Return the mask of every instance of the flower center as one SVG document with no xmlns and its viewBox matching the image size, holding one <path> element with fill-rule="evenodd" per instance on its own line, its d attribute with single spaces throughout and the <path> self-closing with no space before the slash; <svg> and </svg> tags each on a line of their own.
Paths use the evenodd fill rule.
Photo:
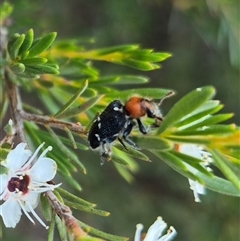
<svg viewBox="0 0 240 241">
<path fill-rule="evenodd" d="M 11 192 L 23 192 L 21 193 L 26 194 L 28 192 L 28 188 L 30 180 L 29 176 L 27 175 L 22 175 L 18 177 L 12 177 L 8 183 L 8 190 Z"/>
</svg>

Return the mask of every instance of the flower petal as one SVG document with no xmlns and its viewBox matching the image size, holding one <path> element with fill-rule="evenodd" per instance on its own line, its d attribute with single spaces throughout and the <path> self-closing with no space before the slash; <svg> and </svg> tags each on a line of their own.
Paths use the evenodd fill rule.
<svg viewBox="0 0 240 241">
<path fill-rule="evenodd" d="M 4 174 L 0 175 L 0 199 L 1 201 L 3 197 L 2 195 L 6 189 L 8 184 L 8 175 Z"/>
<path fill-rule="evenodd" d="M 29 149 L 25 149 L 25 148 L 27 144 L 25 143 L 20 143 L 14 148 L 16 149 L 11 150 L 7 156 L 5 164 L 2 164 L 5 166 L 14 171 L 18 171 L 27 161 L 30 157 L 32 153 Z"/>
<path fill-rule="evenodd" d="M 1 205 L 0 206 L 0 215 L 2 216 L 4 224 L 7 228 L 15 228 L 16 225 L 20 220 L 22 213 L 20 205 L 18 204 L 17 200 L 10 198 Z"/>
<path fill-rule="evenodd" d="M 161 217 L 158 217 L 156 221 L 152 224 L 148 230 L 147 234 L 144 240 L 145 241 L 150 241 L 154 240 L 158 241 L 157 240 L 162 234 L 165 229 L 166 229 L 167 225 L 162 219 Z"/>
<path fill-rule="evenodd" d="M 28 204 L 32 206 L 33 209 L 37 207 L 38 203 L 39 203 L 40 193 L 36 192 L 29 192 L 27 196 L 26 194 L 25 197 L 20 200 L 22 200 L 26 202 L 28 202 Z M 30 211 L 27 205 L 23 205 L 28 213 L 29 211 L 30 213 Z"/>
<path fill-rule="evenodd" d="M 53 179 L 56 173 L 57 169 L 57 165 L 55 161 L 50 158 L 44 157 L 43 158 L 39 158 L 30 170 L 30 173 L 29 173 L 31 177 L 34 181 L 44 182 L 49 181 Z"/>
</svg>

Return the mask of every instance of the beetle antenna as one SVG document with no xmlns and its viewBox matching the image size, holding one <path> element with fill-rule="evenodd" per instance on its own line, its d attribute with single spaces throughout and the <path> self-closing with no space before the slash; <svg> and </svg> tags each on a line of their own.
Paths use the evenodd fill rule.
<svg viewBox="0 0 240 241">
<path fill-rule="evenodd" d="M 166 98 L 168 98 L 174 95 L 176 93 L 173 91 L 168 92 L 162 99 L 161 99 L 157 105 L 160 106 Z"/>
</svg>

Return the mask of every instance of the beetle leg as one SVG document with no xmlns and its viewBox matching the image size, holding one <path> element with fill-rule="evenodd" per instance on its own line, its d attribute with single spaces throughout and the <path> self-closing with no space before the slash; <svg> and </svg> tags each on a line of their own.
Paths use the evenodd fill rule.
<svg viewBox="0 0 240 241">
<path fill-rule="evenodd" d="M 145 127 L 142 123 L 140 119 L 137 119 L 138 126 L 141 133 L 146 134 L 147 134 L 147 131 Z"/>
<path fill-rule="evenodd" d="M 133 147 L 137 149 L 140 149 L 133 141 L 128 138 L 129 134 L 131 133 L 132 129 L 136 123 L 132 120 L 130 120 L 126 128 L 123 133 L 122 138 L 123 136 L 124 141 Z"/>
<path fill-rule="evenodd" d="M 120 142 L 125 149 L 126 150 L 128 150 L 126 146 L 120 137 L 118 137 L 119 142 Z"/>
<path fill-rule="evenodd" d="M 101 166 L 104 165 L 105 161 L 110 161 L 111 159 L 111 149 L 108 144 L 109 143 L 101 143 L 101 159 L 100 164 Z"/>
</svg>

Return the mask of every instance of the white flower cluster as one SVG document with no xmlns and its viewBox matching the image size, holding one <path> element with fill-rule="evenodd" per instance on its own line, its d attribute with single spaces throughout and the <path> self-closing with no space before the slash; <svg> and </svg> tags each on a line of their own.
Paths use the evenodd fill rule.
<svg viewBox="0 0 240 241">
<path fill-rule="evenodd" d="M 163 233 L 166 229 L 167 228 L 167 224 L 165 223 L 161 217 L 158 217 L 156 221 L 152 224 L 148 230 L 146 235 L 143 241 L 171 241 L 175 237 L 177 233 L 175 229 L 172 226 L 170 227 L 165 235 L 163 235 Z M 137 224 L 136 229 L 135 238 L 134 236 L 134 241 L 141 241 L 141 232 L 143 228 L 143 225 L 141 224 Z"/>
<path fill-rule="evenodd" d="M 14 228 L 20 220 L 23 211 L 32 223 L 34 223 L 33 219 L 29 213 L 30 213 L 45 227 L 47 227 L 34 210 L 39 202 L 40 194 L 49 190 L 52 190 L 61 184 L 55 185 L 47 183 L 54 178 L 57 170 L 57 166 L 55 161 L 45 156 L 48 151 L 53 150 L 50 146 L 36 159 L 38 153 L 44 144 L 41 144 L 33 154 L 29 149 L 26 149 L 26 143 L 19 143 L 15 149 L 11 150 L 7 156 L 6 160 L 2 161 L 0 164 L 8 169 L 7 173 L 0 175 L 0 198 L 3 202 L 0 206 L 0 215 L 2 216 L 4 225 L 9 228 L 9 227 Z"/>
<path fill-rule="evenodd" d="M 202 160 L 202 166 L 207 169 L 210 173 L 211 169 L 208 166 L 212 161 L 210 154 L 204 151 L 198 146 L 194 144 L 182 144 L 178 145 L 178 151 L 182 153 L 198 159 Z M 191 180 L 192 179 L 188 179 L 190 185 L 190 189 L 194 190 L 193 191 L 195 202 L 200 202 L 200 199 L 199 194 L 204 195 L 202 194 L 206 194 L 206 188 L 201 184 L 197 181 Z M 192 167 L 189 165 L 188 164 L 188 169 L 194 174 L 195 174 L 197 170 Z"/>
</svg>

